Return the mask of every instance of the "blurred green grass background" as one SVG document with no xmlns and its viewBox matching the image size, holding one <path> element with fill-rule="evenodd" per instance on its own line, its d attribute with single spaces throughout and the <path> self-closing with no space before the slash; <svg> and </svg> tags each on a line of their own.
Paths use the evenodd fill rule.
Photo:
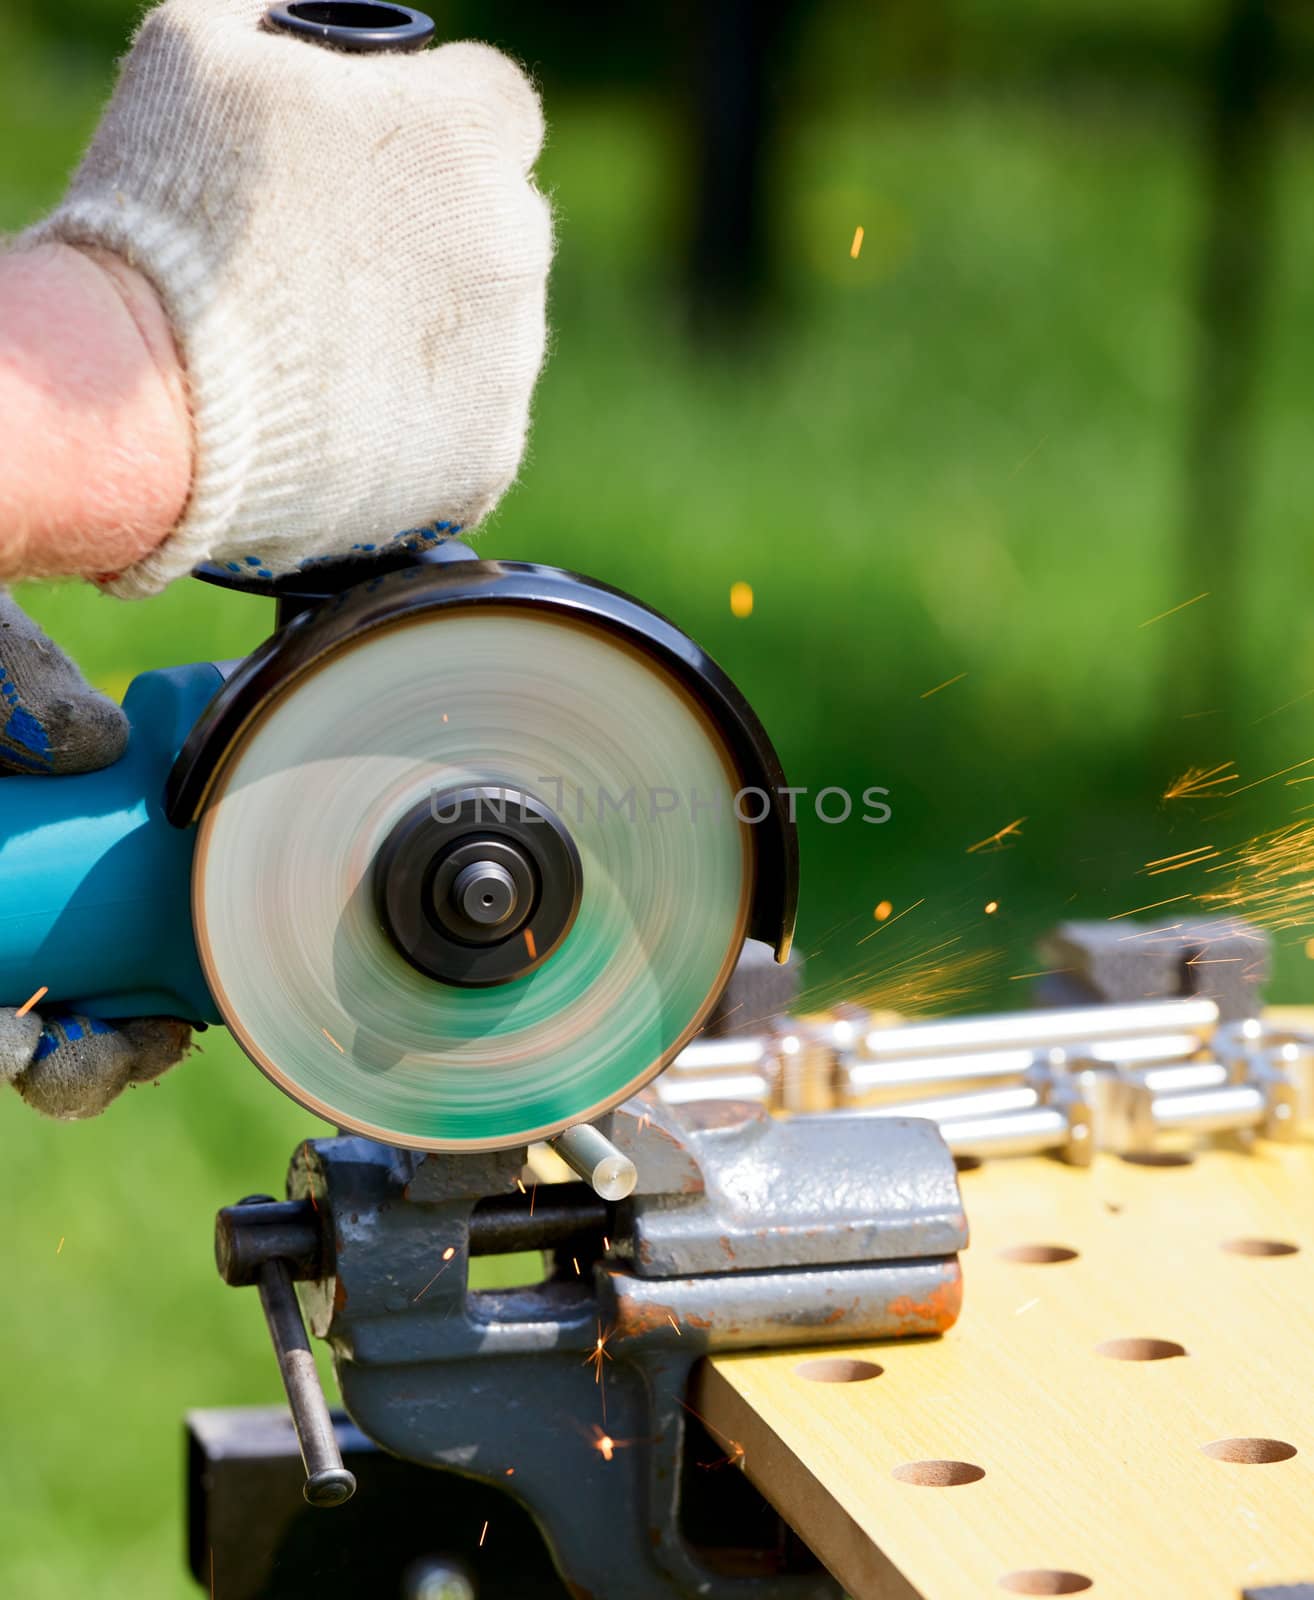
<svg viewBox="0 0 1314 1600">
<path fill-rule="evenodd" d="M 949 92 L 865 88 L 838 32 L 825 58 L 837 91 L 795 105 L 772 192 L 772 225 L 782 245 L 776 308 L 746 353 L 689 342 L 671 289 L 671 240 L 679 199 L 681 128 L 659 95 L 594 88 L 548 97 L 552 136 L 541 169 L 559 210 L 560 253 L 553 286 L 554 343 L 523 478 L 477 543 L 481 552 L 568 565 L 640 594 L 710 647 L 758 708 L 796 785 L 890 786 L 893 820 L 885 827 L 805 825 L 801 943 L 820 993 L 881 984 L 925 1006 L 1023 1002 L 1033 938 L 1061 915 L 1107 916 L 1179 891 L 1138 874 L 1146 861 L 1208 841 L 1223 847 L 1292 818 L 1302 794 L 1277 780 L 1228 803 L 1164 803 L 1162 793 L 1184 765 L 1231 760 L 1248 780 L 1314 755 L 1307 692 L 1314 688 L 1314 458 L 1308 445 L 1314 348 L 1314 136 L 1299 109 L 1283 119 L 1242 582 L 1148 628 L 1140 625 L 1197 594 L 1183 483 L 1201 217 L 1195 19 L 1184 5 L 1144 8 L 1148 81 L 1049 93 L 1044 50 L 1032 82 L 1017 72 L 968 74 Z M 193 1593 L 182 1572 L 180 1415 L 188 1406 L 276 1400 L 276 1375 L 255 1300 L 219 1285 L 208 1244 L 215 1208 L 255 1189 L 278 1189 L 290 1149 L 315 1123 L 278 1095 L 216 1029 L 189 1065 L 88 1126 L 49 1126 L 8 1096 L 0 1101 L 0 1214 L 5 1218 L 0 1333 L 0 1596 L 26 1600 L 171 1600 Z M 91 127 L 111 69 L 101 35 L 60 43 L 15 15 L 0 18 L 0 229 L 16 229 L 51 204 Z M 118 690 L 143 668 L 246 651 L 270 625 L 268 606 L 187 584 L 130 609 L 78 587 L 27 587 L 22 598 L 97 681 Z M 1304 929 L 1282 933 L 1275 999 L 1310 999 Z M 1202 662 L 1227 657 L 1239 716 L 1202 703 Z M 881 899 L 910 912 L 886 938 L 858 946 Z M 1052 11 L 1003 6 L 1015 26 L 1059 33 Z M 1010 849 L 968 855 L 968 847 L 1023 816 Z M 736 580 L 753 585 L 753 616 L 733 619 L 727 593 Z M 118 37 L 124 9 L 104 4 L 104 38 Z M 1093 32 L 1110 7 L 1080 7 Z"/>
</svg>

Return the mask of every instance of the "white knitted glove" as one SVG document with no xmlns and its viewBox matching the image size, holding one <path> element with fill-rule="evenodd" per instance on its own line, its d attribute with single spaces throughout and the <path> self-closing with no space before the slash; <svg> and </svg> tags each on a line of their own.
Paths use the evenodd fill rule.
<svg viewBox="0 0 1314 1600">
<path fill-rule="evenodd" d="M 23 237 L 111 248 L 152 280 L 171 319 L 186 367 L 197 444 L 192 492 L 181 523 L 158 549 L 130 569 L 102 580 L 119 595 L 147 596 L 206 559 L 262 575 L 285 573 L 313 558 L 372 551 L 394 538 L 429 544 L 482 520 L 514 478 L 524 446 L 532 388 L 545 350 L 545 286 L 552 245 L 549 208 L 529 177 L 544 134 L 539 100 L 521 70 L 491 47 L 465 42 L 414 54 L 348 54 L 261 25 L 268 0 L 168 0 L 146 15 L 92 144 L 56 212 Z"/>
</svg>

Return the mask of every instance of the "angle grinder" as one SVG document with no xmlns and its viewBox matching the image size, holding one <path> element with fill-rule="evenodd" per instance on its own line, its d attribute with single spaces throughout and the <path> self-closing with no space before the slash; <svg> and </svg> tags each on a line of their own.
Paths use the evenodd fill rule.
<svg viewBox="0 0 1314 1600">
<path fill-rule="evenodd" d="M 416 1150 L 485 1151 L 548 1137 L 618 1105 L 664 1068 L 705 1021 L 750 935 L 787 957 L 797 900 L 797 846 L 778 759 L 757 718 L 723 672 L 672 623 L 619 591 L 548 566 L 481 560 L 455 542 L 383 565 L 343 561 L 270 582 L 205 568 L 197 576 L 278 600 L 277 631 L 243 661 L 188 665 L 138 676 L 123 701 L 132 728 L 125 756 L 105 771 L 62 778 L 8 777 L 0 788 L 0 1001 L 16 1006 L 43 988 L 42 1007 L 108 1018 L 159 1013 L 226 1025 L 252 1061 L 294 1100 L 343 1129 Z"/>
</svg>

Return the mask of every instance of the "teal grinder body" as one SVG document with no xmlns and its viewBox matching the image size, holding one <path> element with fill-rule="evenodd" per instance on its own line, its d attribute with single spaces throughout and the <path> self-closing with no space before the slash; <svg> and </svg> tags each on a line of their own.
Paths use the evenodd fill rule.
<svg viewBox="0 0 1314 1600">
<path fill-rule="evenodd" d="M 190 876 L 196 829 L 171 825 L 164 812 L 165 782 L 182 744 L 224 678 L 215 664 L 197 664 L 145 673 L 132 682 L 123 703 L 131 728 L 127 751 L 117 763 L 98 772 L 67 777 L 13 776 L 0 781 L 0 1004 L 18 1005 L 42 989 L 41 1009 L 73 1011 L 106 1018 L 167 1014 L 197 1023 L 220 1020 L 197 959 L 190 909 Z"/>
</svg>

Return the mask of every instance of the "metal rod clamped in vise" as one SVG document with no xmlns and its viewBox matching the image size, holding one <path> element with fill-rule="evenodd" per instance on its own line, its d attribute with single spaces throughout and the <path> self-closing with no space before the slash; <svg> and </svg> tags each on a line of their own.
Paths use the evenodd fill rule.
<svg viewBox="0 0 1314 1600">
<path fill-rule="evenodd" d="M 274 1349 L 306 1472 L 304 1498 L 314 1507 L 335 1507 L 348 1501 L 356 1491 L 356 1478 L 344 1465 L 296 1296 L 293 1276 L 312 1277 L 319 1266 L 320 1234 L 302 1205 L 279 1202 L 260 1194 L 219 1212 L 216 1222 L 216 1259 L 221 1274 L 229 1284 L 256 1284 Z"/>
<path fill-rule="evenodd" d="M 549 1141 L 551 1147 L 604 1201 L 619 1202 L 634 1193 L 638 1175 L 634 1162 L 592 1124 L 581 1123 L 569 1127 Z"/>
</svg>

